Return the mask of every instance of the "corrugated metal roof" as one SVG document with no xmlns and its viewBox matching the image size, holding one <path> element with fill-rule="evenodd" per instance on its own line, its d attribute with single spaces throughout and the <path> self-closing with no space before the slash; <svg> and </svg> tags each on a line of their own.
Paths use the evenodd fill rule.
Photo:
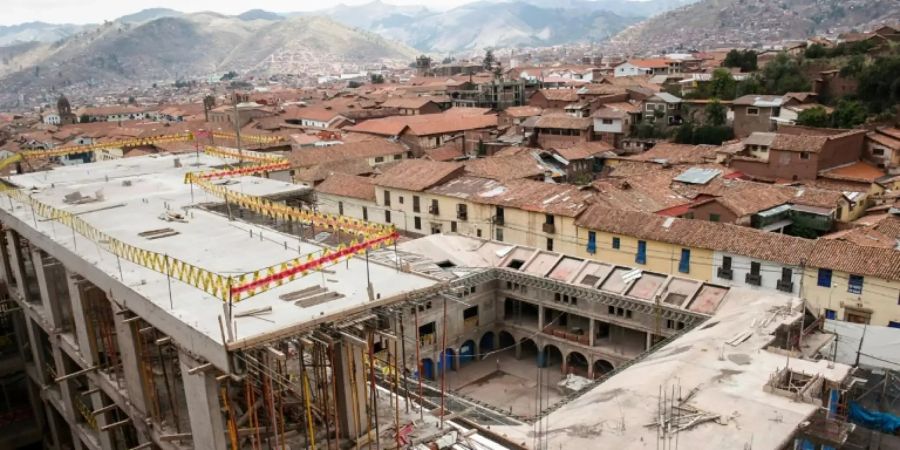
<svg viewBox="0 0 900 450">
<path fill-rule="evenodd" d="M 706 184 L 716 177 L 720 175 L 723 171 L 716 169 L 691 167 L 673 179 L 676 181 L 692 184 Z"/>
</svg>

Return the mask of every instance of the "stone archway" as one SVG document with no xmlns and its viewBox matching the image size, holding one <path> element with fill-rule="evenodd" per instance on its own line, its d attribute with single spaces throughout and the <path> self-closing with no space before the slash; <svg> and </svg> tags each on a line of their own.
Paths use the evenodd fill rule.
<svg viewBox="0 0 900 450">
<path fill-rule="evenodd" d="M 590 365 L 588 360 L 581 352 L 573 351 L 567 354 L 565 368 L 566 366 L 566 373 L 570 373 L 585 377 L 589 377 Z"/>
<path fill-rule="evenodd" d="M 593 362 L 592 369 L 592 374 L 594 379 L 600 378 L 615 369 L 612 363 L 606 360 L 599 359 Z"/>
<path fill-rule="evenodd" d="M 547 344 L 544 348 L 541 354 L 542 362 L 541 367 L 551 367 L 555 365 L 559 366 L 561 371 L 565 373 L 564 359 L 563 354 L 559 348 L 552 344 Z"/>
</svg>

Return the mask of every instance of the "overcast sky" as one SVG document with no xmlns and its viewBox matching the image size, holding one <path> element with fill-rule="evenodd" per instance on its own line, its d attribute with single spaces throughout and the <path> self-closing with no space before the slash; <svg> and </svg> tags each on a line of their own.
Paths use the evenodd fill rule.
<svg viewBox="0 0 900 450">
<path fill-rule="evenodd" d="M 169 8 L 185 12 L 214 11 L 226 14 L 239 14 L 249 9 L 263 9 L 275 12 L 307 11 L 326 8 L 337 3 L 352 4 L 368 3 L 372 0 L 344 0 L 332 1 L 310 0 L 254 0 L 250 2 L 231 0 L 140 0 L 0 0 L 0 25 L 9 25 L 33 21 L 40 21 L 52 23 L 98 23 L 104 20 L 110 20 L 148 8 L 159 7 Z M 399 4 L 421 4 L 437 9 L 448 9 L 474 0 L 387 0 L 386 3 Z"/>
</svg>

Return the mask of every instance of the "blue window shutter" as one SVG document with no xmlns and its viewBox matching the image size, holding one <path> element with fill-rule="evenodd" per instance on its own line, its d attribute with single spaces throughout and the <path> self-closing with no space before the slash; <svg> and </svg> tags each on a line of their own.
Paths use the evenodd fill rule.
<svg viewBox="0 0 900 450">
<path fill-rule="evenodd" d="M 848 283 L 848 292 L 855 294 L 861 294 L 863 289 L 864 277 L 860 275 L 850 275 Z"/>
<path fill-rule="evenodd" d="M 587 252 L 591 254 L 597 253 L 596 252 L 596 233 L 593 231 L 589 231 L 588 233 Z"/>
<path fill-rule="evenodd" d="M 681 249 L 681 256 L 679 264 L 679 272 L 684 273 L 690 273 L 690 249 Z"/>
<path fill-rule="evenodd" d="M 615 249 L 620 249 L 620 238 L 616 237 L 613 237 L 612 240 L 612 248 Z"/>
<path fill-rule="evenodd" d="M 823 287 L 831 287 L 832 275 L 832 270 L 828 269 L 824 269 L 820 268 L 818 271 L 818 278 L 817 285 Z"/>
<path fill-rule="evenodd" d="M 637 253 L 636 255 L 635 262 L 639 264 L 646 264 L 646 242 L 641 240 L 642 241 L 638 241 Z"/>
<path fill-rule="evenodd" d="M 895 328 L 900 328 L 900 322 L 894 321 L 889 321 L 888 327 Z"/>
<path fill-rule="evenodd" d="M 836 311 L 830 309 L 826 309 L 825 312 L 825 318 L 831 320 L 835 320 L 836 318 Z"/>
</svg>

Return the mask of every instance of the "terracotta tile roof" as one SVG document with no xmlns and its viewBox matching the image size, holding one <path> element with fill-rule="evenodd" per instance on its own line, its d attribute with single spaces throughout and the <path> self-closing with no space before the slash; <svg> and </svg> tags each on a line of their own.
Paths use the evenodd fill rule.
<svg viewBox="0 0 900 450">
<path fill-rule="evenodd" d="M 505 109 L 504 113 L 510 117 L 514 117 L 518 118 L 536 116 L 542 114 L 542 108 L 535 106 L 517 106 L 515 107 L 510 107 Z"/>
<path fill-rule="evenodd" d="M 561 148 L 554 148 L 553 151 L 554 151 L 564 158 L 570 161 L 578 160 L 593 157 L 615 149 L 609 144 L 602 141 L 594 141 L 590 142 L 580 142 L 571 147 Z"/>
<path fill-rule="evenodd" d="M 389 137 L 390 136 L 398 136 L 408 127 L 405 121 L 400 117 L 388 117 L 377 119 L 367 120 L 359 124 L 347 128 L 348 131 L 362 133 L 371 134 Z"/>
<path fill-rule="evenodd" d="M 815 243 L 807 262 L 809 266 L 820 268 L 826 268 L 852 274 L 872 276 L 888 280 L 900 280 L 900 251 L 892 249 L 857 245 L 852 242 L 835 239 L 818 239 Z"/>
<path fill-rule="evenodd" d="M 348 143 L 327 147 L 305 148 L 294 148 L 287 157 L 294 168 L 304 168 L 319 164 L 336 161 L 342 161 L 354 159 L 364 159 L 382 156 L 389 156 L 404 153 L 409 150 L 404 146 L 398 143 L 380 139 Z"/>
<path fill-rule="evenodd" d="M 707 145 L 698 145 L 678 144 L 663 142 L 657 144 L 649 150 L 641 154 L 629 157 L 627 159 L 638 161 L 649 161 L 664 160 L 670 164 L 695 164 L 702 163 L 714 160 L 716 151 L 720 147 Z"/>
<path fill-rule="evenodd" d="M 860 246 L 885 248 L 892 249 L 897 249 L 897 239 L 884 234 L 877 231 L 871 227 L 857 227 L 828 234 L 821 237 L 823 239 L 841 240 L 853 243 Z"/>
<path fill-rule="evenodd" d="M 281 116 L 283 121 L 293 119 L 298 120 L 302 119 L 323 122 L 328 122 L 332 119 L 340 114 L 340 112 L 333 109 L 327 109 L 321 106 L 308 106 L 310 107 L 296 108 L 292 108 L 288 110 Z"/>
<path fill-rule="evenodd" d="M 478 203 L 521 209 L 527 211 L 558 215 L 569 217 L 576 217 L 589 205 L 591 200 L 595 195 L 595 191 L 571 185 L 546 183 L 537 181 L 520 179 L 504 181 L 481 181 L 476 183 L 483 188 L 463 198 L 469 198 Z M 456 181 L 440 187 L 441 192 L 446 192 L 448 196 L 453 189 L 462 190 L 459 185 L 468 181 Z M 470 179 L 477 177 L 464 177 Z"/>
<path fill-rule="evenodd" d="M 339 173 L 353 175 L 367 175 L 373 173 L 374 169 L 363 159 L 350 159 L 352 160 L 332 161 L 296 170 L 293 179 L 311 184 L 315 184 L 325 179 L 330 175 L 334 173 Z"/>
<path fill-rule="evenodd" d="M 354 198 L 371 201 L 375 201 L 375 186 L 371 178 L 363 177 L 341 173 L 332 173 L 315 188 L 316 191 L 325 194 Z"/>
<path fill-rule="evenodd" d="M 885 176 L 885 171 L 873 165 L 863 161 L 859 161 L 850 164 L 819 172 L 820 176 L 842 180 L 860 181 L 873 182 L 877 179 Z"/>
<path fill-rule="evenodd" d="M 362 123 L 348 128 L 349 131 L 373 134 L 385 136 L 398 136 L 408 128 L 410 133 L 419 136 L 424 136 L 440 134 L 447 134 L 462 131 L 497 127 L 497 116 L 480 114 L 473 111 L 468 113 L 456 112 L 451 113 L 452 109 L 444 113 L 412 116 L 398 116 L 367 120 Z"/>
<path fill-rule="evenodd" d="M 454 163 L 414 159 L 399 162 L 388 169 L 380 176 L 376 178 L 375 184 L 387 188 L 401 189 L 419 192 L 462 174 L 464 165 L 458 163 Z"/>
<path fill-rule="evenodd" d="M 598 193 L 595 199 L 595 204 L 602 205 L 608 209 L 628 211 L 657 212 L 675 206 L 689 203 L 690 199 L 682 196 L 665 187 L 660 189 L 652 182 L 645 183 L 646 179 L 623 180 L 619 179 L 605 179 L 596 181 L 592 184 Z"/>
<path fill-rule="evenodd" d="M 539 164 L 530 151 L 524 151 L 517 154 L 509 156 L 495 156 L 467 161 L 465 164 L 466 172 L 474 176 L 503 180 L 539 177 L 544 175 L 546 168 Z"/>
<path fill-rule="evenodd" d="M 387 108 L 419 109 L 425 106 L 429 103 L 433 102 L 432 98 L 421 96 L 417 97 L 395 97 L 389 98 L 380 106 Z"/>
<path fill-rule="evenodd" d="M 455 142 L 450 142 L 434 149 L 430 149 L 424 150 L 425 156 L 429 159 L 435 161 L 451 161 L 462 158 L 466 155 L 459 144 Z"/>
<path fill-rule="evenodd" d="M 649 213 L 612 210 L 600 205 L 590 206 L 576 221 L 577 225 L 584 228 L 635 237 L 639 239 L 659 241 L 690 247 L 702 248 L 738 254 L 761 260 L 777 262 L 789 265 L 800 265 L 811 251 L 814 241 L 735 225 L 661 216 Z"/>
<path fill-rule="evenodd" d="M 792 204 L 831 209 L 837 208 L 844 197 L 841 192 L 810 188 L 775 185 L 739 180 L 725 180 L 714 195 L 718 195 L 717 201 L 740 217 L 752 214 L 784 204 Z"/>
<path fill-rule="evenodd" d="M 512 147 L 507 147 L 495 153 L 494 153 L 493 157 L 497 157 L 512 156 L 517 155 L 524 152 L 528 152 L 538 150 L 533 148 L 518 146 L 510 146 Z"/>
<path fill-rule="evenodd" d="M 664 58 L 654 58 L 650 59 L 636 59 L 628 60 L 627 63 L 631 64 L 638 67 L 647 68 L 667 68 L 670 61 Z"/>
<path fill-rule="evenodd" d="M 497 125 L 497 115 L 473 115 L 454 113 L 443 113 L 409 117 L 417 119 L 407 122 L 410 128 L 410 132 L 418 136 L 423 136 L 452 133 L 457 132 L 489 128 L 495 128 Z"/>
<path fill-rule="evenodd" d="M 552 101 L 556 101 L 573 102 L 578 101 L 578 95 L 576 89 L 540 89 L 539 91 L 547 100 Z"/>
<path fill-rule="evenodd" d="M 607 119 L 622 119 L 626 118 L 628 113 L 625 111 L 613 108 L 604 107 L 595 111 L 590 117 L 596 118 Z"/>
<path fill-rule="evenodd" d="M 866 138 L 877 144 L 887 147 L 893 150 L 900 150 L 900 130 L 896 129 L 878 129 L 878 130 L 867 133 Z M 887 130 L 893 130 L 896 134 L 890 132 Z"/>
<path fill-rule="evenodd" d="M 774 140 L 772 141 L 771 148 L 775 150 L 806 152 L 817 153 L 821 151 L 826 143 L 831 140 L 841 138 L 855 134 L 865 133 L 865 130 L 850 130 L 838 134 L 826 135 L 792 134 L 777 133 Z"/>
<path fill-rule="evenodd" d="M 585 130 L 589 128 L 594 124 L 590 118 L 583 118 L 566 115 L 544 115 L 536 117 L 532 125 L 536 128 L 568 129 Z"/>
</svg>

